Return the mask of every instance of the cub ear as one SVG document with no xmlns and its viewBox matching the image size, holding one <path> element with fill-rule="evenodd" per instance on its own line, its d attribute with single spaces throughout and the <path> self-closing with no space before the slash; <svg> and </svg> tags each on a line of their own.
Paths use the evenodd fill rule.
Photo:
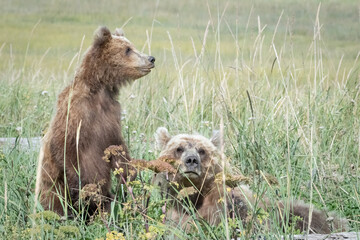
<svg viewBox="0 0 360 240">
<path fill-rule="evenodd" d="M 115 31 L 114 35 L 117 36 L 124 37 L 125 35 L 124 30 L 120 28 L 116 28 Z"/>
<path fill-rule="evenodd" d="M 171 138 L 171 136 L 168 131 L 165 127 L 159 127 L 156 132 L 155 134 L 156 146 L 159 151 L 163 150 Z"/>
<path fill-rule="evenodd" d="M 220 132 L 219 130 L 215 130 L 214 129 L 213 134 L 210 140 L 212 142 L 216 148 L 220 149 L 221 145 L 221 141 L 222 135 L 221 137 Z"/>
<path fill-rule="evenodd" d="M 102 46 L 106 43 L 111 40 L 112 37 L 111 34 L 110 30 L 106 27 L 105 26 L 101 26 L 95 31 L 94 36 L 94 43 L 93 45 L 98 47 Z"/>
</svg>

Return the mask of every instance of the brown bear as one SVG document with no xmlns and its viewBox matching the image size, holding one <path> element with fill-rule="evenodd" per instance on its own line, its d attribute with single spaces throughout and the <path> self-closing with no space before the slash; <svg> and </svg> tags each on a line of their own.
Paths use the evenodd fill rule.
<svg viewBox="0 0 360 240">
<path fill-rule="evenodd" d="M 39 199 L 43 208 L 56 212 L 62 215 L 70 209 L 74 209 L 74 204 L 79 200 L 79 189 L 88 184 L 96 184 L 101 185 L 101 193 L 107 200 L 104 206 L 108 211 L 111 197 L 110 189 L 111 171 L 114 167 L 114 161 L 106 162 L 101 159 L 105 149 L 111 145 L 123 145 L 126 156 L 121 160 L 124 171 L 120 179 L 126 179 L 129 172 L 126 163 L 130 158 L 121 131 L 121 109 L 118 100 L 120 87 L 148 74 L 154 66 L 155 58 L 139 52 L 129 40 L 125 38 L 121 29 L 117 29 L 113 35 L 107 27 L 100 27 L 95 31 L 93 43 L 85 53 L 81 64 L 77 70 L 74 80 L 58 95 L 57 109 L 48 131 L 44 137 L 39 157 L 35 195 L 35 205 Z M 94 204 L 89 208 L 89 213 L 95 210 Z"/>
<path fill-rule="evenodd" d="M 180 223 L 182 228 L 189 229 L 191 225 L 189 209 L 189 204 L 194 208 L 198 216 L 213 225 L 219 224 L 224 218 L 225 209 L 229 217 L 236 217 L 240 219 L 244 225 L 250 220 L 255 205 L 267 212 L 275 211 L 280 223 L 287 223 L 302 231 L 309 229 L 309 233 L 329 233 L 333 231 L 346 230 L 347 225 L 345 220 L 339 218 L 334 216 L 333 220 L 330 225 L 327 221 L 328 217 L 326 212 L 314 209 L 309 205 L 305 204 L 300 201 L 294 201 L 288 204 L 281 202 L 273 202 L 265 198 L 260 199 L 260 201 L 256 199 L 253 192 L 245 185 L 240 185 L 231 187 L 224 185 L 217 177 L 222 176 L 223 172 L 221 161 L 221 153 L 219 149 L 220 141 L 220 136 L 218 131 L 209 139 L 199 135 L 195 135 L 181 134 L 171 137 L 166 128 L 161 127 L 157 131 L 155 135 L 157 145 L 161 151 L 160 156 L 162 158 L 175 159 L 173 166 L 177 170 L 175 174 L 167 173 L 158 174 L 155 179 L 154 183 L 162 186 L 172 198 L 173 206 L 166 212 L 166 218 L 176 224 Z M 268 226 L 273 223 L 265 221 Z M 224 164 L 225 169 L 229 167 Z M 176 181 L 176 184 L 169 184 Z M 186 197 L 178 197 L 182 195 Z"/>
</svg>

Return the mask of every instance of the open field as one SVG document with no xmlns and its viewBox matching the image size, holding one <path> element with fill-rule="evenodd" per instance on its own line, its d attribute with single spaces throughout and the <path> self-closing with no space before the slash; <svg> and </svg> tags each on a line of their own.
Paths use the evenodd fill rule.
<svg viewBox="0 0 360 240">
<path fill-rule="evenodd" d="M 134 158 L 154 159 L 157 155 L 153 135 L 158 126 L 165 126 L 174 134 L 181 132 L 198 132 L 209 137 L 213 129 L 218 129 L 222 118 L 225 126 L 225 150 L 230 162 L 244 174 L 250 176 L 258 169 L 278 178 L 279 186 L 270 188 L 266 183 L 255 181 L 251 188 L 260 195 L 264 190 L 271 199 L 302 199 L 328 211 L 334 211 L 349 220 L 351 231 L 360 231 L 360 61 L 360 5 L 358 1 L 288 1 L 284 0 L 232 1 L 94 1 L 1 0 L 0 8 L 0 138 L 29 138 L 43 136 L 54 112 L 57 94 L 71 81 L 82 54 L 91 43 L 93 31 L 101 24 L 113 29 L 123 25 L 127 37 L 141 50 L 156 57 L 156 70 L 122 90 L 120 100 L 124 109 L 123 132 Z M 127 200 L 134 210 L 129 210 L 117 203 L 106 224 L 99 218 L 87 226 L 80 220 L 58 220 L 52 216 L 36 217 L 43 224 L 35 229 L 29 217 L 32 211 L 38 148 L 12 147 L 0 146 L 0 235 L 7 239 L 30 238 L 32 232 L 36 238 L 104 239 L 109 229 L 123 234 L 126 239 L 162 239 L 164 234 L 170 238 L 175 235 L 182 239 L 224 239 L 226 226 L 242 228 L 238 220 L 213 227 L 195 219 L 197 230 L 187 235 L 175 227 L 162 223 L 162 208 L 164 201 L 157 195 L 151 196 L 146 218 L 137 211 L 135 205 L 147 206 L 145 197 L 153 190 L 150 185 L 151 173 L 147 172 L 133 185 L 137 203 Z M 280 236 L 283 229 L 273 228 L 262 235 Z M 258 218 L 274 217 L 261 213 L 253 213 Z M 256 236 L 258 227 L 255 223 L 250 235 Z M 285 229 L 286 234 L 297 233 L 293 228 Z M 151 227 L 146 235 L 146 223 Z M 236 236 L 232 230 L 229 236 Z"/>
</svg>

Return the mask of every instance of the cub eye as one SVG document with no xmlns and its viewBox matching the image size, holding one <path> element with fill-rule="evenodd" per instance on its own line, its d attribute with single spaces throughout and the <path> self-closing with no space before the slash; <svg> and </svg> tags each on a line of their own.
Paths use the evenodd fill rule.
<svg viewBox="0 0 360 240">
<path fill-rule="evenodd" d="M 125 51 L 126 55 L 129 55 L 130 51 L 131 53 L 131 49 L 132 48 L 128 47 L 126 49 L 126 53 Z"/>
<path fill-rule="evenodd" d="M 184 152 L 184 148 L 180 147 L 179 146 L 176 150 L 177 153 L 183 153 Z"/>
<path fill-rule="evenodd" d="M 201 149 L 198 150 L 198 152 L 200 155 L 204 155 L 205 154 L 205 150 L 201 148 Z"/>
</svg>

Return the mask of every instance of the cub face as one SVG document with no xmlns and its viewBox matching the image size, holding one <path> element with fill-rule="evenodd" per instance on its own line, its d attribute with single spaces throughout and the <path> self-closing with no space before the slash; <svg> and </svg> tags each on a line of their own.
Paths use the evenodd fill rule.
<svg viewBox="0 0 360 240">
<path fill-rule="evenodd" d="M 209 181 L 213 181 L 216 174 L 221 171 L 220 162 L 220 149 L 219 151 L 220 139 L 219 132 L 214 132 L 214 133 L 211 139 L 198 135 L 180 134 L 172 137 L 166 128 L 160 127 L 156 132 L 155 136 L 157 145 L 160 151 L 161 149 L 160 157 L 166 156 L 168 158 L 177 160 L 173 164 L 177 170 L 177 174 L 174 176 L 170 176 L 169 180 L 174 180 L 183 187 L 189 187 L 194 186 L 199 189 Z"/>
<path fill-rule="evenodd" d="M 121 78 L 121 80 L 134 80 L 139 78 L 148 74 L 154 66 L 155 58 L 147 55 L 138 51 L 132 43 L 124 36 L 124 32 L 120 29 L 116 29 L 114 34 L 111 34 L 108 28 L 104 27 L 100 27 L 96 30 L 93 45 L 93 49 L 96 53 L 99 64 L 103 64 L 104 68 L 107 72 L 111 72 L 114 78 Z"/>
</svg>

